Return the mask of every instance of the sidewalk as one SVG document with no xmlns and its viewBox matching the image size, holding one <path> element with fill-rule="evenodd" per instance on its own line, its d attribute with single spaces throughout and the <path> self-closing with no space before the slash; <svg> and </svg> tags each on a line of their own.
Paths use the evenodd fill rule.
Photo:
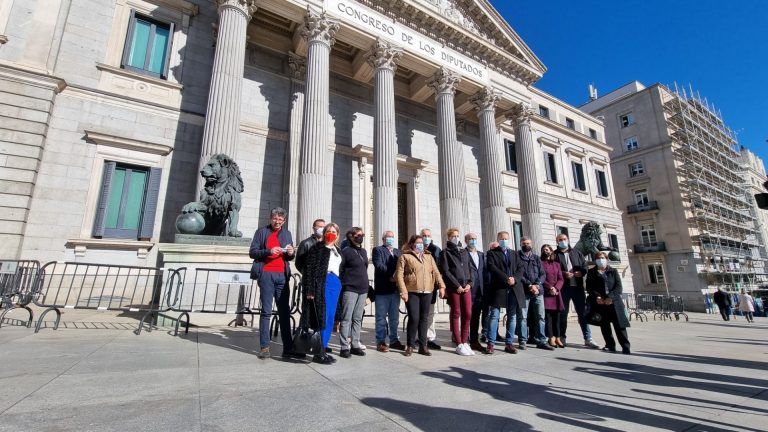
<svg viewBox="0 0 768 432">
<path fill-rule="evenodd" d="M 765 431 L 768 408 L 768 320 L 760 317 L 751 325 L 741 319 L 725 323 L 715 315 L 691 314 L 691 322 L 633 322 L 629 332 L 634 355 L 610 354 L 573 345 L 553 352 L 531 348 L 514 356 L 499 351 L 491 356 L 459 357 L 451 349 L 426 357 L 415 354 L 407 358 L 398 352 L 378 353 L 372 348 L 371 318 L 366 319 L 363 340 L 369 343 L 366 357 L 341 358 L 332 366 L 281 360 L 279 344 L 273 346 L 273 360 L 256 359 L 257 331 L 223 326 L 193 329 L 186 336 L 174 337 L 164 328 L 135 336 L 136 320 L 107 313 L 66 314 L 60 330 L 44 329 L 35 335 L 32 329 L 4 324 L 0 331 L 0 431 L 269 431 L 399 431 L 406 430 L 447 431 L 550 431 L 577 430 L 610 431 L 669 430 L 682 431 Z M 576 323 L 569 325 L 570 342 L 579 342 Z M 450 337 L 445 327 L 438 332 L 445 347 Z M 222 324 L 232 317 L 220 316 Z"/>
</svg>

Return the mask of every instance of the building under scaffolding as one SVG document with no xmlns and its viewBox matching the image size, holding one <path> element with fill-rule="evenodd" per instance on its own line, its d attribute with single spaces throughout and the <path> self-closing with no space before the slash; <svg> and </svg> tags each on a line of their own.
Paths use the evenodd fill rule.
<svg viewBox="0 0 768 432">
<path fill-rule="evenodd" d="M 649 87 L 633 82 L 586 104 L 581 109 L 604 119 L 607 143 L 613 147 L 612 168 L 617 203 L 627 205 L 624 221 L 626 238 L 633 252 L 630 257 L 636 291 L 647 293 L 667 292 L 684 296 L 688 305 L 696 309 L 704 310 L 703 293 L 722 287 L 730 291 L 741 288 L 756 289 L 755 274 L 765 273 L 765 242 L 758 228 L 759 224 L 751 192 L 752 185 L 735 136 L 714 106 L 691 89 L 657 84 Z"/>
</svg>

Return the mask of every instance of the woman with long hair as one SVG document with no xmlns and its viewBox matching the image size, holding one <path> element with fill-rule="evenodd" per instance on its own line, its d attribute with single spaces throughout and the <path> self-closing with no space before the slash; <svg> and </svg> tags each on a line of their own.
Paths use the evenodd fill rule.
<svg viewBox="0 0 768 432">
<path fill-rule="evenodd" d="M 564 344 L 560 339 L 559 323 L 560 315 L 564 310 L 564 304 L 561 293 L 564 281 L 560 263 L 555 258 L 556 256 L 551 245 L 546 244 L 541 247 L 541 258 L 543 267 L 545 272 L 544 291 L 545 321 L 545 331 L 549 346 L 564 348 Z"/>
</svg>

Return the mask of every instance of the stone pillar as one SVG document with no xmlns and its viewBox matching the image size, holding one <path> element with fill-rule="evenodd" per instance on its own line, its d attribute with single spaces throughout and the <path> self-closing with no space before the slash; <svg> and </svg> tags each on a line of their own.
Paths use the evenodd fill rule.
<svg viewBox="0 0 768 432">
<path fill-rule="evenodd" d="M 500 138 L 499 132 L 495 122 L 495 112 L 496 104 L 500 97 L 500 93 L 490 87 L 486 87 L 472 97 L 471 101 L 478 111 L 482 155 L 481 160 L 481 192 L 483 201 L 482 214 L 482 222 L 483 240 L 486 245 L 495 241 L 498 231 L 509 231 L 509 224 L 503 197 L 503 182 L 501 173 L 503 169 L 504 151 Z"/>
<path fill-rule="evenodd" d="M 284 204 L 289 216 L 287 220 L 287 227 L 291 233 L 297 234 L 298 212 L 299 171 L 301 136 L 305 97 L 306 58 L 300 56 L 289 51 L 288 56 L 288 63 L 291 70 L 291 98 L 289 140 L 285 158 L 285 167 L 286 165 L 284 184 L 285 195 Z"/>
<path fill-rule="evenodd" d="M 467 230 L 464 224 L 464 210 L 466 198 L 466 182 L 462 147 L 457 139 L 454 102 L 455 86 L 460 80 L 459 76 L 446 68 L 440 68 L 433 76 L 429 82 L 429 86 L 435 91 L 437 114 L 437 131 L 439 182 L 440 210 L 442 231 L 451 227 L 458 227 L 463 233 Z"/>
<path fill-rule="evenodd" d="M 379 38 L 367 54 L 367 60 L 374 69 L 375 77 L 374 112 L 374 143 L 373 148 L 374 158 L 373 177 L 374 199 L 374 228 L 372 238 L 379 239 L 385 231 L 390 230 L 394 232 L 394 238 L 398 239 L 398 197 L 397 182 L 398 178 L 396 128 L 394 86 L 394 76 L 396 64 L 404 51 Z"/>
<path fill-rule="evenodd" d="M 305 97 L 301 136 L 301 160 L 299 176 L 299 199 L 298 208 L 299 214 L 296 238 L 303 238 L 310 235 L 312 221 L 319 217 L 326 218 L 324 200 L 328 199 L 326 193 L 326 163 L 328 148 L 329 100 L 329 66 L 331 46 L 334 42 L 333 37 L 339 28 L 339 22 L 327 16 L 325 12 L 320 13 L 308 8 L 302 30 L 302 36 L 307 40 L 308 48 Z"/>
<path fill-rule="evenodd" d="M 205 120 L 201 156 L 201 166 L 205 164 L 213 154 L 224 153 L 236 160 L 240 121 L 242 85 L 243 80 L 247 26 L 256 8 L 254 0 L 217 0 L 219 16 L 218 32 Z"/>
<path fill-rule="evenodd" d="M 523 102 L 510 111 L 506 116 L 511 120 L 515 130 L 515 148 L 517 163 L 518 187 L 519 191 L 521 216 L 523 228 L 523 234 L 532 238 L 534 250 L 539 249 L 544 242 L 541 226 L 543 219 L 541 213 L 538 197 L 538 178 L 536 170 L 536 148 L 531 129 L 530 122 L 534 112 L 528 103 Z"/>
</svg>

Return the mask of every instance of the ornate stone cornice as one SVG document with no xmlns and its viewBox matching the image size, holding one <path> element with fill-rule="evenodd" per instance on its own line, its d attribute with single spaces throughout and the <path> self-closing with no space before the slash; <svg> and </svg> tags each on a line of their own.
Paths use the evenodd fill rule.
<svg viewBox="0 0 768 432">
<path fill-rule="evenodd" d="M 535 113 L 529 102 L 521 102 L 513 108 L 506 113 L 507 119 L 511 121 L 514 127 L 525 126 L 530 126 L 531 119 Z"/>
<path fill-rule="evenodd" d="M 291 78 L 295 80 L 304 81 L 306 77 L 306 57 L 301 56 L 293 52 L 288 52 L 288 64 L 291 70 Z"/>
<path fill-rule="evenodd" d="M 428 83 L 428 86 L 434 90 L 437 96 L 448 93 L 449 94 L 454 94 L 457 85 L 461 80 L 458 74 L 442 66 L 432 77 Z"/>
<path fill-rule="evenodd" d="M 403 53 L 402 49 L 394 45 L 379 38 L 378 38 L 366 55 L 367 62 L 375 69 L 389 69 L 393 71 L 396 70 L 397 65 L 396 65 Z"/>
<path fill-rule="evenodd" d="M 308 5 L 301 33 L 302 37 L 309 42 L 321 42 L 326 44 L 331 47 L 335 41 L 334 37 L 340 26 L 339 21 L 329 17 L 325 11 L 321 12 L 314 11 Z"/>
<path fill-rule="evenodd" d="M 496 104 L 501 97 L 501 93 L 492 87 L 485 87 L 470 98 L 470 102 L 474 105 L 477 110 L 480 111 L 489 110 L 494 111 L 496 107 Z"/>
<path fill-rule="evenodd" d="M 249 21 L 255 12 L 257 8 L 256 4 L 256 0 L 216 0 L 218 7 L 219 14 L 221 14 L 222 10 L 226 8 L 232 8 L 244 14 Z"/>
</svg>

